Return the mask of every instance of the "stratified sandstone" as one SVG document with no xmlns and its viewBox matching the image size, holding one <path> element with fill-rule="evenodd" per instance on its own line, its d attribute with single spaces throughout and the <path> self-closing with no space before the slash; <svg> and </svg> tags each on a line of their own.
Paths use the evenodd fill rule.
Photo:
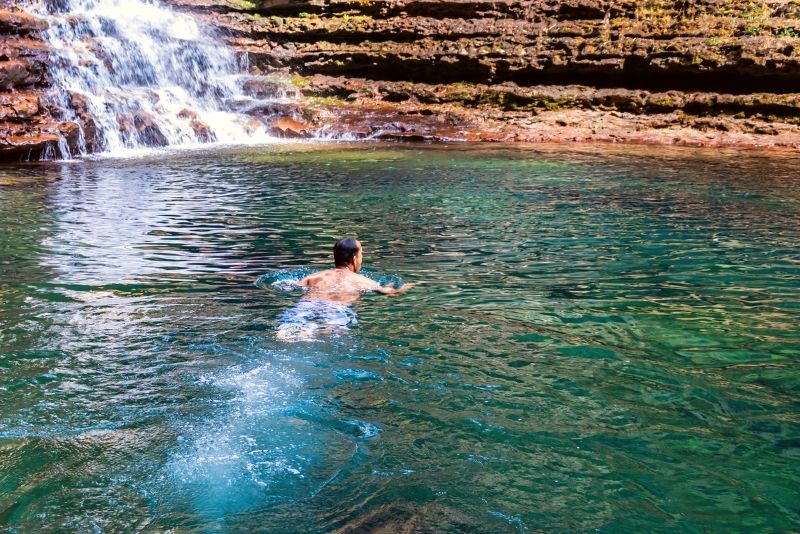
<svg viewBox="0 0 800 534">
<path fill-rule="evenodd" d="M 455 137 L 501 140 L 627 140 L 692 144 L 743 144 L 800 146 L 800 2 L 736 0 L 561 0 L 530 1 L 430 0 L 168 0 L 172 5 L 203 15 L 236 50 L 247 54 L 254 74 L 286 73 L 301 93 L 312 99 L 316 126 L 338 134 L 350 127 L 391 137 L 392 122 L 401 122 L 408 131 L 416 120 L 425 138 L 450 138 L 454 128 L 438 130 L 420 117 L 442 114 L 461 124 Z"/>
<path fill-rule="evenodd" d="M 323 134 L 406 140 L 589 141 L 800 147 L 800 0 L 524 0 L 161 0 L 203 19 L 229 45 L 247 59 L 252 76 L 244 90 L 264 105 L 248 106 L 254 125 L 267 121 L 276 135 L 306 137 Z M 48 104 L 47 51 L 40 37 L 46 23 L 15 8 L 0 8 L 0 159 L 37 158 L 65 135 L 69 144 L 77 145 L 78 127 L 63 117 L 78 117 L 91 151 L 94 125 L 79 97 L 73 94 L 70 114 Z M 279 91 L 302 97 L 296 104 L 279 103 L 269 99 Z M 147 121 L 133 118 L 119 124 L 147 133 Z M 199 121 L 192 127 L 202 133 L 209 129 Z"/>
<path fill-rule="evenodd" d="M 62 141 L 74 147 L 78 142 L 80 130 L 76 123 L 58 120 L 43 101 L 49 84 L 47 73 L 48 63 L 48 50 L 41 38 L 41 32 L 47 28 L 46 22 L 12 7 L 0 9 L 0 160 L 29 159 L 35 160 L 48 155 L 57 155 L 57 145 Z"/>
</svg>

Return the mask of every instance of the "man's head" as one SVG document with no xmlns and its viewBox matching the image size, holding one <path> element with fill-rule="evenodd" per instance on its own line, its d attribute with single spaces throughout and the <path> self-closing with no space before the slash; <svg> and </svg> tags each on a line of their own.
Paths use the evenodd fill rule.
<svg viewBox="0 0 800 534">
<path fill-rule="evenodd" d="M 336 242 L 334 246 L 334 260 L 336 268 L 350 268 L 354 273 L 360 270 L 362 263 L 362 247 L 359 241 L 353 237 L 346 237 Z"/>
</svg>

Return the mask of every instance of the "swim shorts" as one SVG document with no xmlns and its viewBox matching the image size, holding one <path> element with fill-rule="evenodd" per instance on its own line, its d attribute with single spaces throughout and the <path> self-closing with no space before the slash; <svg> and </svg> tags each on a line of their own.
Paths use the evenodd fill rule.
<svg viewBox="0 0 800 534">
<path fill-rule="evenodd" d="M 307 341 L 315 339 L 322 335 L 338 334 L 348 330 L 350 326 L 357 323 L 355 313 L 351 306 L 339 303 L 322 300 L 308 299 L 302 299 L 293 307 L 285 311 L 279 319 L 279 325 L 277 329 L 277 335 L 278 339 L 289 341 Z"/>
</svg>

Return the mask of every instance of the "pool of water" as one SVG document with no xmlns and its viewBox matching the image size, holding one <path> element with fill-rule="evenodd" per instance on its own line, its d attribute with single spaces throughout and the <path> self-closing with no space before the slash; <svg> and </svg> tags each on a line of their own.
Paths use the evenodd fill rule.
<svg viewBox="0 0 800 534">
<path fill-rule="evenodd" d="M 626 532 L 791 531 L 800 529 L 800 158 L 791 154 L 607 147 L 406 146 L 290 145 L 0 168 L 0 525 L 13 531 L 362 532 Z M 417 282 L 418 286 L 400 299 L 365 295 L 352 311 L 354 322 L 332 332 L 286 341 L 275 334 L 300 297 L 291 281 L 329 265 L 332 242 L 343 235 L 356 235 L 364 242 L 366 271 L 376 279 Z"/>
</svg>

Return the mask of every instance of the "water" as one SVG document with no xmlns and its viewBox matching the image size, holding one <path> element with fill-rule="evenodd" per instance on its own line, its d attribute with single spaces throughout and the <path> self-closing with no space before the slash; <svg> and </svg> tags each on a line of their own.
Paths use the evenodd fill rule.
<svg viewBox="0 0 800 534">
<path fill-rule="evenodd" d="M 270 138 L 261 123 L 244 112 L 258 104 L 245 97 L 242 88 L 242 60 L 220 42 L 193 17 L 173 11 L 154 0 L 64 0 L 57 3 L 33 4 L 28 7 L 31 11 L 47 18 L 51 25 L 44 35 L 51 49 L 50 75 L 53 81 L 51 106 L 61 111 L 65 120 L 77 121 L 84 125 L 80 152 L 107 152 L 116 154 L 160 146 L 188 146 L 215 142 L 225 144 L 253 144 L 269 142 Z M 44 156 L 67 158 L 72 155 L 65 141 Z M 276 93 L 272 100 L 280 101 L 283 95 Z"/>
<path fill-rule="evenodd" d="M 798 328 L 800 293 L 800 185 L 797 155 L 656 149 L 300 145 L 3 168 L 0 175 L 0 524 L 14 532 L 52 531 L 307 532 L 353 531 L 518 532 L 782 532 L 800 530 L 800 338 Z M 292 281 L 328 265 L 332 241 L 351 233 L 365 244 L 365 265 L 372 277 L 420 283 L 400 299 L 363 296 L 347 329 L 299 341 L 276 339 L 282 318 L 301 298 Z"/>
</svg>

